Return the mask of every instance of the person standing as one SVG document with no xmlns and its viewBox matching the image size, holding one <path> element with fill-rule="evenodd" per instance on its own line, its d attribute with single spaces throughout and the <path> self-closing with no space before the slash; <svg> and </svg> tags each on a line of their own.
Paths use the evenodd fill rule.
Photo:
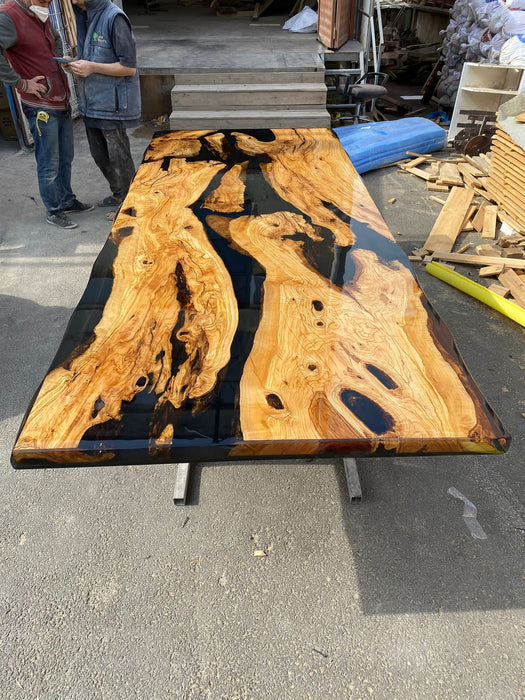
<svg viewBox="0 0 525 700">
<path fill-rule="evenodd" d="M 79 107 L 84 119 L 89 147 L 94 160 L 109 184 L 112 194 L 97 204 L 104 207 L 118 207 L 125 197 L 135 173 L 135 168 L 131 154 L 129 140 L 126 129 L 138 126 L 141 109 L 139 79 L 136 67 L 136 47 L 129 19 L 121 9 L 109 0 L 72 0 L 77 21 L 78 59 L 68 64 L 67 69 L 77 77 L 79 96 Z"/>
<path fill-rule="evenodd" d="M 90 211 L 95 207 L 79 202 L 71 188 L 71 166 L 74 154 L 73 128 L 69 103 L 69 90 L 67 78 L 55 58 L 62 55 L 62 43 L 59 35 L 49 22 L 49 5 L 51 0 L 8 0 L 0 9 L 0 80 L 18 91 L 34 142 L 34 149 L 40 195 L 46 209 L 46 218 L 49 223 L 64 229 L 76 228 L 77 224 L 68 217 L 69 213 Z"/>
</svg>

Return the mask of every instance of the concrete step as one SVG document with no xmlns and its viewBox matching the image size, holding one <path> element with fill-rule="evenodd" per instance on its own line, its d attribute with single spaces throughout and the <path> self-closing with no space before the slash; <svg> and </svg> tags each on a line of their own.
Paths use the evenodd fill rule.
<svg viewBox="0 0 525 700">
<path fill-rule="evenodd" d="M 171 92 L 171 99 L 173 110 L 188 109 L 199 109 L 212 107 L 218 109 L 241 107 L 260 107 L 270 105 L 276 106 L 297 105 L 326 105 L 326 85 L 318 83 L 301 83 L 299 84 L 247 84 L 231 85 L 227 84 L 219 85 L 176 85 Z"/>
<path fill-rule="evenodd" d="M 314 109 L 310 107 L 303 110 L 295 109 L 270 109 L 207 111 L 174 111 L 170 116 L 170 128 L 179 130 L 194 129 L 214 129 L 285 128 L 330 128 L 330 116 L 326 109 Z"/>
<path fill-rule="evenodd" d="M 317 83 L 324 84 L 324 70 L 283 71 L 261 70 L 262 71 L 240 72 L 231 71 L 210 73 L 210 72 L 183 73 L 176 73 L 174 77 L 176 86 L 183 85 L 221 85 L 230 84 L 234 85 L 247 84 L 278 84 Z"/>
</svg>

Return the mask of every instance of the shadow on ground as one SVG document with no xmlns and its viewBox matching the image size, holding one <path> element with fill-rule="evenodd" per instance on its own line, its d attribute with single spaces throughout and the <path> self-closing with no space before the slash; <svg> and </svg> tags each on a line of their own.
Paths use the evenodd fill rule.
<svg viewBox="0 0 525 700">
<path fill-rule="evenodd" d="M 0 401 L 0 421 L 25 412 L 31 398 L 42 381 L 58 345 L 56 339 L 62 336 L 72 310 L 58 306 L 44 306 L 29 300 L 14 296 L 0 294 L 0 352 L 3 367 L 12 370 L 3 379 L 3 393 L 9 400 Z M 23 342 L 28 335 L 28 329 L 31 329 L 31 342 Z"/>
</svg>

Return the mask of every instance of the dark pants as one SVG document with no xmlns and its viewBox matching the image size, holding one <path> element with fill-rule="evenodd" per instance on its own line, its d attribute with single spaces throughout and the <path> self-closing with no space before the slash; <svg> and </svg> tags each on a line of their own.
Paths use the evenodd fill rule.
<svg viewBox="0 0 525 700">
<path fill-rule="evenodd" d="M 120 200 L 126 196 L 131 182 L 135 174 L 135 167 L 131 156 L 129 140 L 125 129 L 120 128 L 112 129 L 99 129 L 86 126 L 87 139 L 92 157 L 106 179 L 109 183 L 113 196 Z"/>
<path fill-rule="evenodd" d="M 54 214 L 69 207 L 75 199 L 71 186 L 71 166 L 74 154 L 73 131 L 71 116 L 69 111 L 39 109 L 23 105 L 23 110 L 27 118 L 30 130 L 33 137 L 39 189 L 41 198 L 48 214 Z"/>
</svg>

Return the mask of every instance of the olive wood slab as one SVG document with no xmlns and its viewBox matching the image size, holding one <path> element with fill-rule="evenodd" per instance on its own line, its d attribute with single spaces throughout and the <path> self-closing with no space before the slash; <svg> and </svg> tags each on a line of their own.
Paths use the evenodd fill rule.
<svg viewBox="0 0 525 700">
<path fill-rule="evenodd" d="M 59 350 L 23 421 L 11 458 L 15 467 L 207 461 L 279 456 L 334 455 L 342 456 L 506 451 L 510 438 L 467 371 L 450 334 L 419 288 L 409 265 L 336 137 L 327 129 L 168 132 L 154 137 L 116 218 L 108 240 L 95 263 L 85 293 L 74 312 Z"/>
</svg>

